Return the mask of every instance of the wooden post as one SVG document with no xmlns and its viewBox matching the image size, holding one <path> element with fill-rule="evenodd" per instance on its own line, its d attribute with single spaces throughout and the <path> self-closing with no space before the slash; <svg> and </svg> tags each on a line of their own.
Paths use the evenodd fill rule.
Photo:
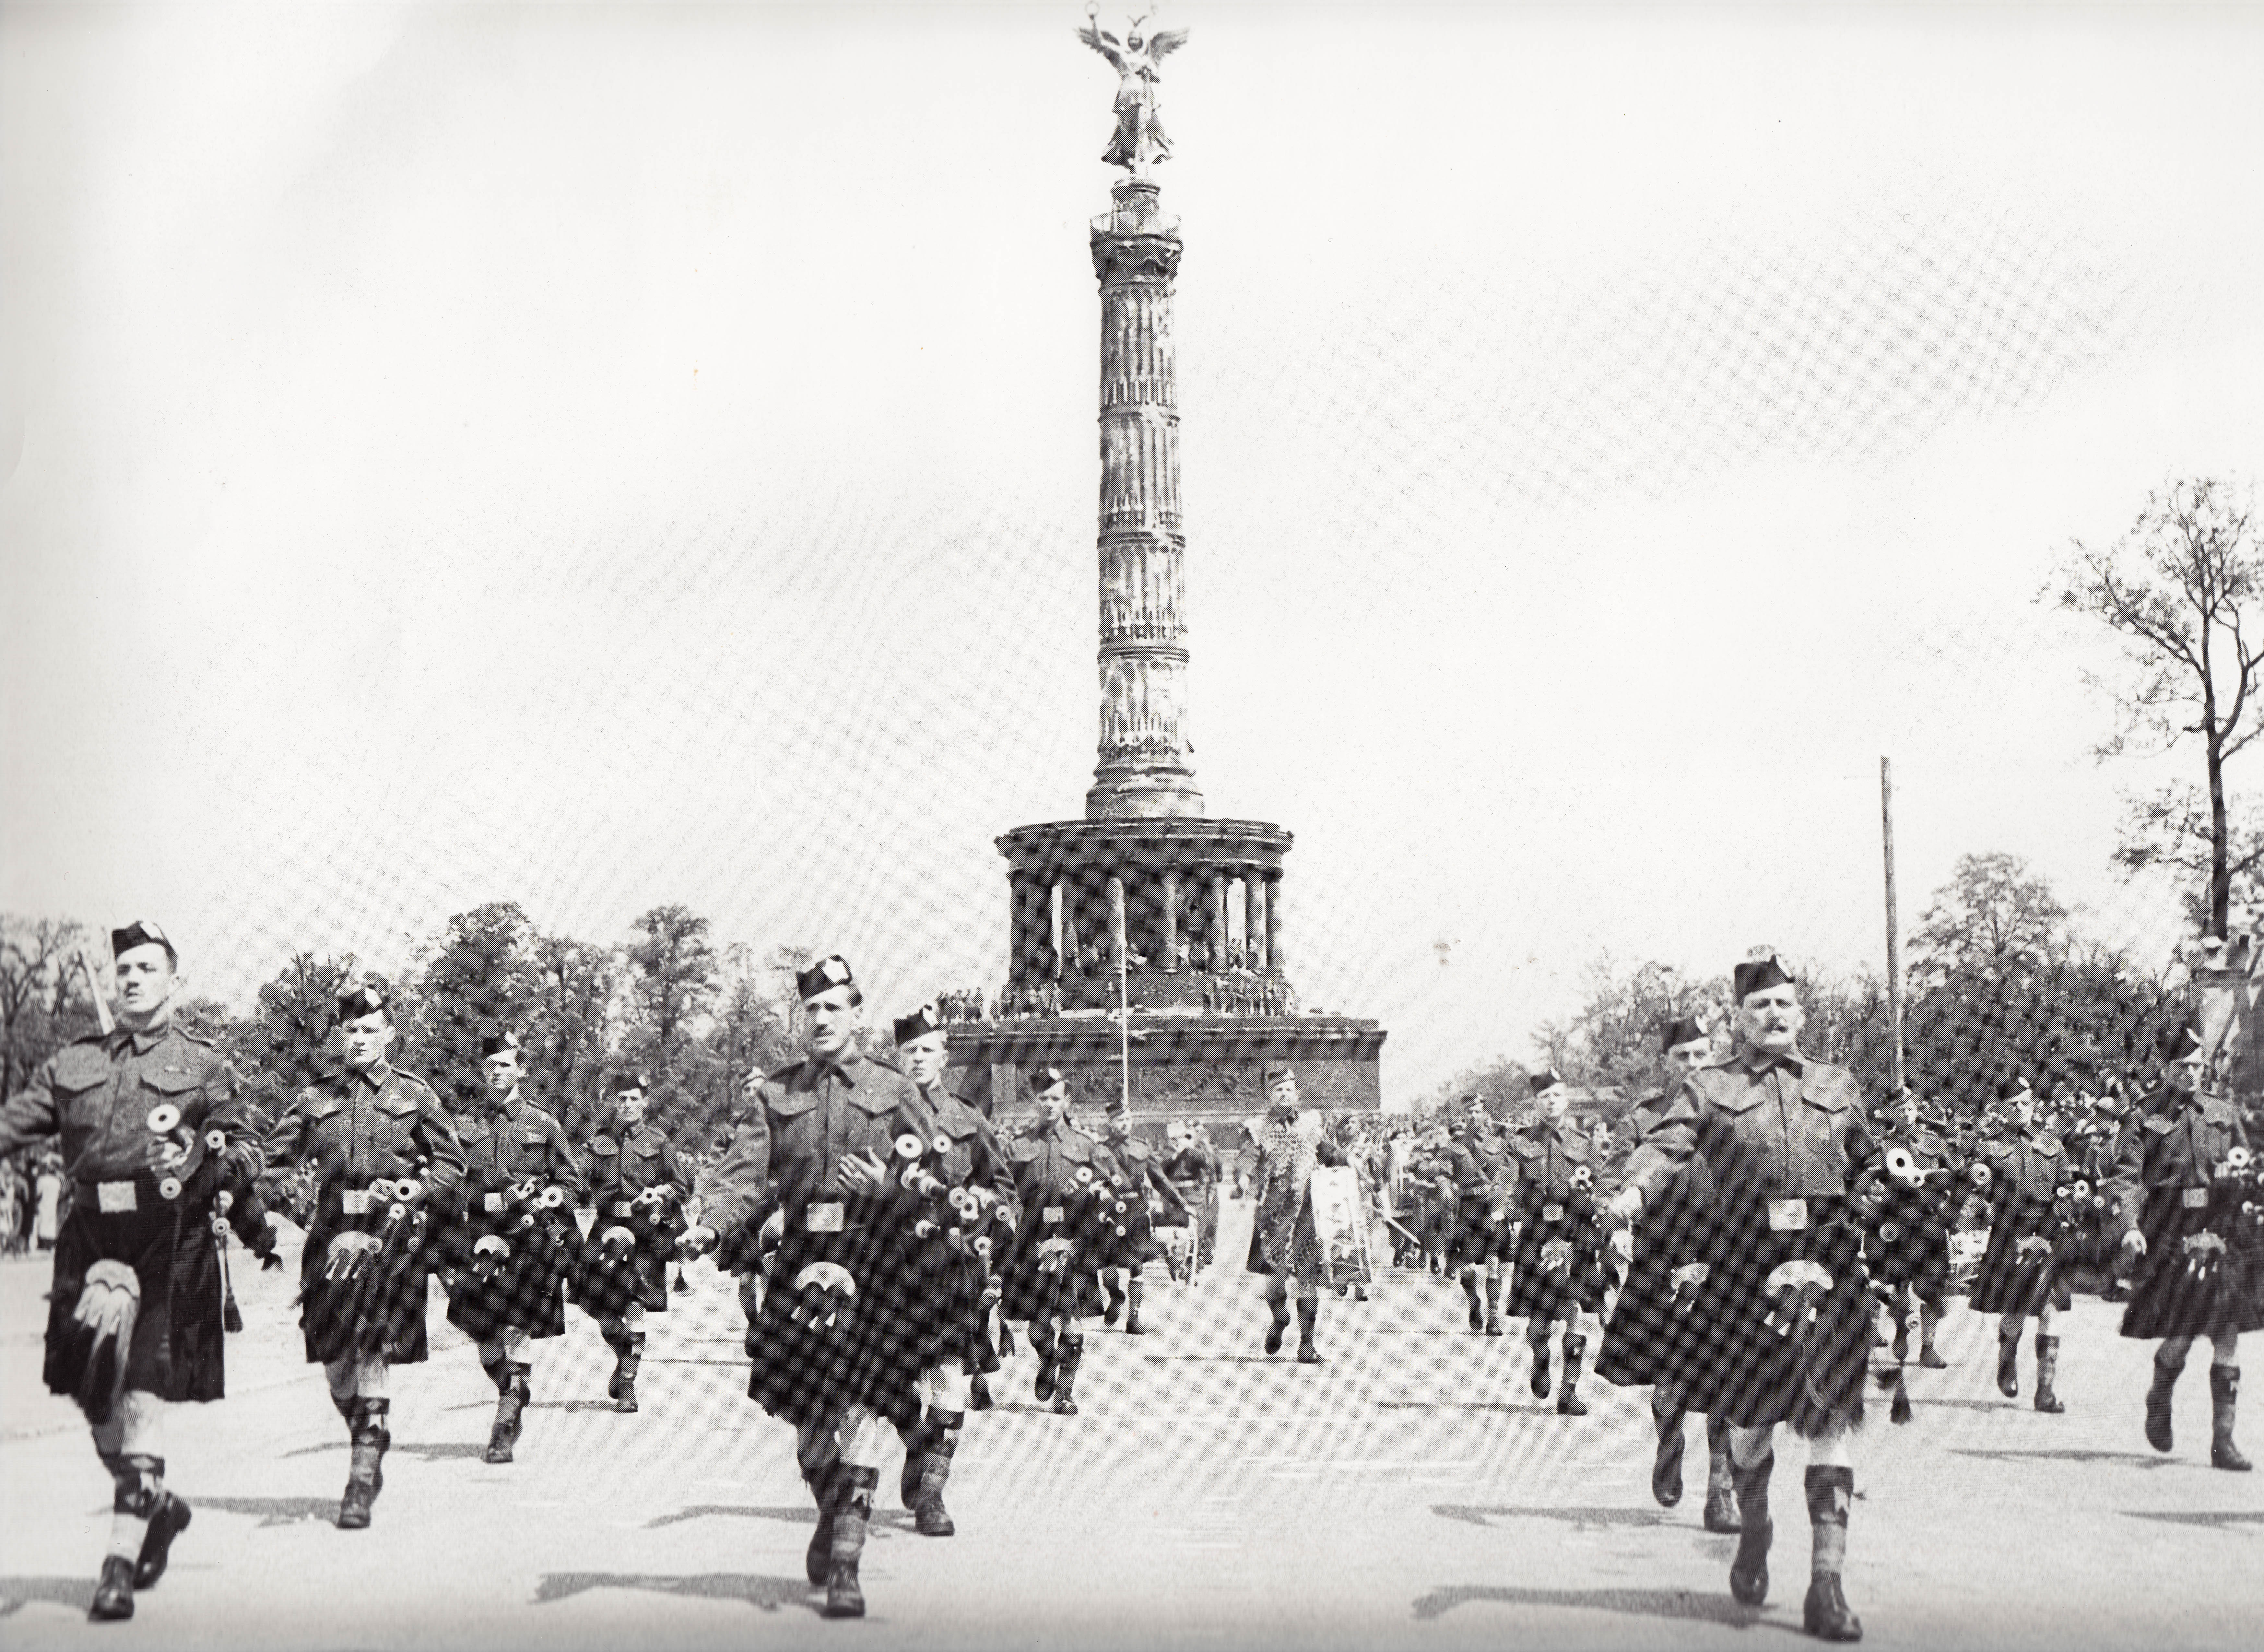
<svg viewBox="0 0 2264 1652">
<path fill-rule="evenodd" d="M 1890 759 L 1882 757 L 1881 770 L 1888 995 L 1890 1023 L 1890 1086 L 1898 1092 L 1906 1083 L 1905 1061 L 1903 975 L 1900 960 L 1897 906 Z"/>
</svg>

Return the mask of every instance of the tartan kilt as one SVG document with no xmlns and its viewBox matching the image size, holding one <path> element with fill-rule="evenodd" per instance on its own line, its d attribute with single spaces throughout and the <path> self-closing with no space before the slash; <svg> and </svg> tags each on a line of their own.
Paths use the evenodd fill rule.
<svg viewBox="0 0 2264 1652">
<path fill-rule="evenodd" d="M 1677 1270 L 1695 1262 L 1709 1264 L 1713 1248 L 1710 1234 L 1676 1244 L 1639 1226 L 1625 1285 L 1615 1305 L 1594 1365 L 1597 1376 L 1618 1387 L 1651 1387 L 1684 1382 L 1694 1343 L 1708 1313 L 1704 1283 L 1678 1291 L 1672 1277 Z"/>
<path fill-rule="evenodd" d="M 1484 1196 L 1457 1201 L 1446 1247 L 1445 1265 L 1450 1270 L 1474 1264 L 1498 1261 L 1500 1257 L 1501 1235 L 1491 1221 L 1490 1198 Z"/>
<path fill-rule="evenodd" d="M 910 1357 L 913 1370 L 923 1373 L 940 1363 L 953 1363 L 968 1371 L 974 1369 L 976 1299 L 975 1259 L 938 1237 L 918 1240 L 907 1236 L 903 1239 Z"/>
<path fill-rule="evenodd" d="M 910 1313 L 904 1257 L 893 1228 L 856 1228 L 818 1234 L 794 1231 L 790 1224 L 776 1255 L 760 1316 L 749 1330 L 745 1346 L 753 1363 L 748 1394 L 770 1414 L 799 1428 L 834 1428 L 844 1406 L 862 1406 L 893 1422 L 911 1422 L 919 1417 L 910 1341 Z M 846 1270 L 855 1285 L 849 1308 L 826 1334 L 813 1338 L 799 1333 L 789 1322 L 803 1292 L 797 1283 L 804 1268 L 827 1262 Z"/>
<path fill-rule="evenodd" d="M 2151 1195 L 2138 1223 L 2148 1249 L 2135 1263 L 2130 1299 L 2119 1326 L 2122 1337 L 2141 1339 L 2264 1330 L 2264 1313 L 2260 1313 L 2258 1286 L 2264 1272 L 2256 1221 L 2239 1213 L 2228 1194 L 2213 1189 L 2207 1206 L 2188 1210 L 2178 1200 L 2179 1189 Z M 2224 1241 L 2214 1269 L 2196 1272 L 2185 1246 L 2186 1238 L 2211 1231 Z"/>
<path fill-rule="evenodd" d="M 1822 1220 L 1805 1228 L 1787 1232 L 1725 1225 L 1718 1237 L 1706 1284 L 1706 1306 L 1691 1346 L 1684 1388 L 1685 1405 L 1748 1428 L 1788 1422 L 1805 1436 L 1862 1426 L 1872 1314 L 1854 1234 L 1837 1221 L 1843 1200 L 1808 1200 L 1825 1211 Z M 1801 1316 L 1784 1337 L 1768 1322 L 1772 1306 L 1767 1282 L 1775 1269 L 1792 1261 L 1819 1264 L 1829 1275 L 1830 1288 L 1814 1299 L 1815 1317 Z"/>
<path fill-rule="evenodd" d="M 578 1225 L 568 1212 L 562 1224 L 565 1242 L 554 1240 L 542 1226 L 524 1227 L 516 1215 L 475 1213 L 469 1215 L 461 1236 L 470 1243 L 449 1258 L 457 1279 L 445 1315 L 449 1323 L 477 1340 L 494 1337 L 508 1328 L 522 1329 L 536 1340 L 555 1337 L 565 1330 L 563 1286 L 577 1272 L 579 1256 Z M 504 1238 L 512 1251 L 501 1279 L 490 1292 L 473 1283 L 473 1243 L 489 1235 Z"/>
<path fill-rule="evenodd" d="M 1100 1311 L 1100 1297 L 1096 1273 L 1098 1250 L 1095 1225 L 1085 1212 L 1063 1200 L 1062 1221 L 1049 1224 L 1041 1220 L 1042 1201 L 1026 1205 L 1023 1225 L 1017 1235 L 1017 1267 L 1003 1277 L 1001 1317 L 1009 1320 L 1027 1320 L 1033 1316 L 1038 1284 L 1037 1255 L 1041 1242 L 1051 1238 L 1067 1239 L 1073 1244 L 1077 1311 L 1081 1316 Z"/>
<path fill-rule="evenodd" d="M 1989 1239 L 1970 1292 L 1970 1308 L 1984 1314 L 2036 1315 L 2045 1305 L 2064 1312 L 2072 1305 L 2070 1289 L 2060 1264 L 2059 1221 L 2049 1206 L 2019 1212 L 2006 1206 L 1994 1212 Z M 2051 1242 L 2051 1250 L 2043 1255 L 2040 1269 L 2033 1260 L 2023 1266 L 2019 1256 L 2020 1239 L 2041 1237 Z"/>
<path fill-rule="evenodd" d="M 112 1260 L 132 1265 L 140 1286 L 140 1306 L 125 1359 L 123 1386 L 172 1401 L 207 1402 L 224 1396 L 221 1271 L 211 1229 L 214 1209 L 211 1196 L 169 1206 L 156 1198 L 154 1175 L 136 1177 L 137 1209 L 129 1213 L 100 1214 L 91 1189 L 74 1199 L 57 1231 L 42 1373 L 50 1391 L 69 1396 L 77 1387 L 77 1363 L 71 1355 L 76 1312 L 87 1270 L 98 1261 Z"/>
<path fill-rule="evenodd" d="M 1543 1201 L 1527 1201 L 1515 1249 L 1513 1268 L 1504 1312 L 1510 1316 L 1553 1321 L 1563 1318 L 1568 1307 L 1575 1304 L 1588 1313 L 1600 1314 L 1603 1308 L 1601 1249 L 1596 1237 L 1593 1203 L 1586 1199 L 1570 1198 L 1545 1202 L 1561 1208 L 1564 1215 L 1554 1223 L 1542 1221 Z M 1542 1251 L 1546 1243 L 1562 1240 L 1571 1246 L 1570 1273 L 1552 1279 L 1542 1265 Z"/>
<path fill-rule="evenodd" d="M 347 1230 L 377 1235 L 386 1221 L 385 1210 L 374 1207 L 365 1214 L 346 1215 L 327 1198 L 321 1200 L 301 1251 L 301 1327 L 307 1364 L 327 1364 L 352 1359 L 370 1352 L 387 1351 L 391 1365 L 422 1363 L 430 1354 L 425 1319 L 428 1292 L 428 1259 L 421 1248 L 405 1255 L 385 1293 L 407 1332 L 389 1351 L 367 1333 L 359 1335 L 315 1309 L 309 1300 L 323 1272 L 332 1240 Z"/>
</svg>

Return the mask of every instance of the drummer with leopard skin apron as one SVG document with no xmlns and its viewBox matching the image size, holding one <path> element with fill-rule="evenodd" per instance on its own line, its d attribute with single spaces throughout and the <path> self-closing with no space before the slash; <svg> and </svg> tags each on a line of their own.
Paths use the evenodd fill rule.
<svg viewBox="0 0 2264 1652">
<path fill-rule="evenodd" d="M 1802 1054 L 1796 1044 L 1803 1018 L 1794 981 L 1774 958 L 1736 965 L 1732 981 L 1738 1050 L 1690 1074 L 1630 1156 L 1612 1214 L 1623 1228 L 1692 1159 L 1702 1156 L 1722 1201 L 1722 1222 L 1707 1283 L 1707 1315 L 1694 1338 L 1685 1382 L 1694 1404 L 1727 1417 L 1741 1534 L 1729 1575 L 1733 1598 L 1751 1607 L 1767 1599 L 1772 1529 L 1768 1497 L 1776 1426 L 1785 1423 L 1810 1443 L 1805 1489 L 1812 1532 L 1811 1576 L 1802 1617 L 1805 1632 L 1836 1641 L 1861 1639 L 1861 1624 L 1845 1599 L 1842 1572 L 1854 1485 L 1850 1439 L 1862 1420 L 1871 1313 L 1859 1257 L 1859 1220 L 1881 1197 L 1877 1157 L 1852 1074 Z"/>
</svg>

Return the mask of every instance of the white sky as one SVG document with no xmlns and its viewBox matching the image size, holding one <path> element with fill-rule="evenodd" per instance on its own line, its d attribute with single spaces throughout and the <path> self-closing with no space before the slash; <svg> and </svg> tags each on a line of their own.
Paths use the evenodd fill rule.
<svg viewBox="0 0 2264 1652">
<path fill-rule="evenodd" d="M 0 13 L 0 344 L 4 344 L 0 905 L 171 928 L 200 987 L 239 1000 L 296 945 L 389 960 L 475 902 L 516 898 L 545 926 L 613 940 L 649 905 L 683 899 L 729 938 L 845 952 L 885 1011 L 1005 974 L 1007 904 L 998 832 L 1078 813 L 1093 761 L 1097 305 L 1085 226 L 1107 206 L 1112 72 L 1071 38 L 1082 6 L 10 6 Z M 1881 952 L 1876 764 L 1896 757 L 1905 927 L 1964 851 L 2025 854 L 2107 935 L 2161 954 L 2176 934 L 2172 891 L 2109 876 L 2115 795 L 2195 766 L 2092 761 L 2104 639 L 2033 600 L 2055 544 L 2115 534 L 2171 474 L 2254 474 L 2264 443 L 2264 9 L 1258 7 L 1183 4 L 1162 19 L 1195 32 L 1165 70 L 1164 206 L 1186 221 L 1178 309 L 1198 772 L 1213 812 L 1289 826 L 1289 960 L 1307 1002 L 1382 1019 L 1386 1095 L 1416 1092 L 1562 1011 L 1597 947 L 1720 969 L 1757 939 L 1854 966 Z"/>
</svg>

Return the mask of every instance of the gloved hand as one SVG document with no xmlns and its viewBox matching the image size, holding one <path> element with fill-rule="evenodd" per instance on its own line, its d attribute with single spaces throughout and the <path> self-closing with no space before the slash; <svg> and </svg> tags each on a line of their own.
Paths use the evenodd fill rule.
<svg viewBox="0 0 2264 1652">
<path fill-rule="evenodd" d="M 275 1250 L 271 1249 L 258 1253 L 262 1271 L 280 1271 L 284 1265 L 283 1260 Z"/>
</svg>

